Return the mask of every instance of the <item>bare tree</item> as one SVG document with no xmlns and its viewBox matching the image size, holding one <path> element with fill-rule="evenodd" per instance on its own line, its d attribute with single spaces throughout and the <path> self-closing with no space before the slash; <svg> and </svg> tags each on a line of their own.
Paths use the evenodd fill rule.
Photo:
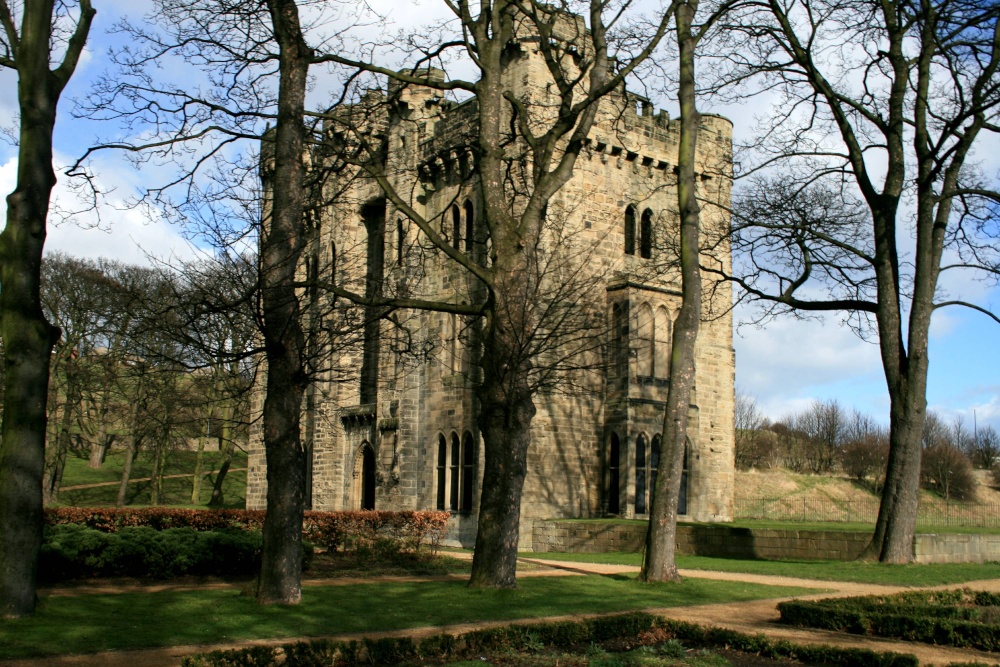
<svg viewBox="0 0 1000 667">
<path fill-rule="evenodd" d="M 697 189 L 695 158 L 700 120 L 696 99 L 695 49 L 706 27 L 698 28 L 694 24 L 699 4 L 698 0 L 683 0 L 672 7 L 678 49 L 680 125 L 677 173 L 677 200 L 680 213 L 680 232 L 679 251 L 682 293 L 682 303 L 674 328 L 670 365 L 670 382 L 663 420 L 665 474 L 658 475 L 651 510 L 641 579 L 645 581 L 670 581 L 680 579 L 675 562 L 676 528 L 691 394 L 694 384 L 694 354 L 702 315 L 701 220 Z"/>
<path fill-rule="evenodd" d="M 50 354 L 60 332 L 45 319 L 40 301 L 40 273 L 51 192 L 55 182 L 52 160 L 52 139 L 59 99 L 76 67 L 84 47 L 95 12 L 88 0 L 80 0 L 76 6 L 57 4 L 51 0 L 13 4 L 0 0 L 0 66 L 17 71 L 19 120 L 17 185 L 7 199 L 7 222 L 0 236 L 0 336 L 3 340 L 6 367 L 3 420 L 0 430 L 0 617 L 21 617 L 34 612 L 37 561 L 42 537 L 42 482 Z"/>
<path fill-rule="evenodd" d="M 1000 460 L 1000 435 L 993 426 L 985 426 L 977 430 L 972 447 L 972 455 L 971 457 L 976 465 L 983 469 L 992 470 Z"/>
<path fill-rule="evenodd" d="M 992 210 L 1000 198 L 975 172 L 968 159 L 975 147 L 998 129 L 996 122 L 1000 101 L 1000 5 L 969 0 L 933 2 L 880 2 L 865 0 L 772 0 L 758 3 L 731 25 L 728 34 L 742 48 L 728 52 L 741 67 L 762 73 L 771 88 L 783 94 L 780 110 L 758 144 L 765 150 L 756 178 L 742 195 L 733 251 L 745 261 L 733 279 L 747 296 L 764 303 L 764 316 L 790 310 L 799 312 L 840 311 L 858 331 L 876 333 L 890 400 L 891 447 L 878 520 L 867 556 L 894 563 L 910 561 L 916 518 L 928 362 L 928 329 L 935 309 L 961 304 L 998 319 L 982 306 L 942 295 L 940 278 L 947 272 L 976 272 L 995 280 L 998 268 Z M 789 168 L 778 176 L 764 175 L 781 164 Z"/>
<path fill-rule="evenodd" d="M 666 31 L 669 11 L 645 34 L 637 34 L 612 57 L 611 27 L 622 26 L 630 1 L 613 10 L 598 0 L 586 2 L 589 24 L 570 12 L 574 3 L 497 0 L 474 5 L 464 0 L 449 4 L 459 31 L 430 43 L 417 36 L 410 41 L 423 58 L 401 72 L 372 62 L 329 56 L 330 61 L 388 77 L 399 85 L 468 93 L 475 97 L 475 122 L 466 146 L 475 157 L 477 199 L 482 205 L 481 221 L 490 249 L 487 256 L 461 252 L 436 223 L 411 204 L 408 193 L 398 191 L 381 158 L 382 145 L 369 125 L 352 124 L 352 115 L 334 110 L 329 117 L 332 131 L 347 138 L 363 158 L 355 162 L 376 180 L 389 203 L 402 213 L 438 251 L 477 280 L 483 296 L 466 307 L 445 301 L 386 300 L 397 307 L 423 308 L 482 317 L 478 423 L 486 447 L 477 539 L 470 584 L 475 587 L 514 588 L 521 501 L 537 391 L 553 379 L 552 356 L 567 358 L 566 337 L 555 336 L 560 320 L 565 324 L 578 297 L 569 298 L 552 278 L 551 222 L 560 218 L 552 199 L 568 182 L 597 118 L 602 100 L 619 90 L 628 76 L 653 52 Z M 528 40 L 541 55 L 549 81 L 542 99 L 531 99 L 507 73 L 508 66 L 523 54 L 521 40 Z M 466 52 L 479 79 L 442 79 L 425 67 L 447 61 L 449 51 Z M 337 285 L 329 288 L 360 303 L 372 295 L 353 295 Z M 585 353 L 579 344 L 568 349 Z"/>
<path fill-rule="evenodd" d="M 770 454 L 771 449 L 768 439 L 763 437 L 761 433 L 766 419 L 762 414 L 755 398 L 752 394 L 737 388 L 736 392 L 734 425 L 735 429 L 735 462 L 738 469 L 747 470 L 771 465 Z"/>
<path fill-rule="evenodd" d="M 888 432 L 869 414 L 854 410 L 847 424 L 844 437 L 844 443 L 841 453 L 841 464 L 844 472 L 859 483 L 870 484 L 878 491 L 884 475 L 888 451 Z"/>
</svg>

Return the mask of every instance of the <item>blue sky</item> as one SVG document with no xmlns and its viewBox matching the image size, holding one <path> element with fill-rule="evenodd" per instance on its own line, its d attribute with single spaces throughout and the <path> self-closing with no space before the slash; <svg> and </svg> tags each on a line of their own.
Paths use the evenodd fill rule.
<svg viewBox="0 0 1000 667">
<path fill-rule="evenodd" d="M 832 315 L 820 320 L 779 319 L 762 328 L 738 325 L 735 339 L 738 385 L 756 397 L 767 415 L 777 418 L 808 405 L 814 399 L 836 399 L 848 408 L 859 408 L 887 422 L 888 400 L 876 345 L 859 340 Z M 977 313 L 951 307 L 936 314 L 932 330 L 928 405 L 949 420 L 960 414 L 971 427 L 974 412 L 979 425 L 989 423 L 1000 429 L 1000 325 Z M 110 256 L 133 262 L 145 262 L 147 253 L 159 256 L 171 255 L 190 256 L 193 252 L 176 227 L 146 220 L 137 211 L 105 211 L 99 223 L 90 215 L 75 216 L 73 221 L 50 226 L 47 247 L 84 257 Z M 72 98 L 85 95 L 93 78 L 105 68 L 104 52 L 110 40 L 106 32 L 123 11 L 141 12 L 145 2 L 95 1 L 98 12 L 87 53 L 63 100 L 55 138 L 57 159 L 64 163 L 82 152 L 104 128 L 71 117 Z M 108 158 L 100 161 L 98 176 L 105 185 L 118 187 L 111 200 L 124 200 L 145 175 L 123 160 Z M 949 279 L 948 286 L 951 295 L 970 294 L 978 304 L 1000 310 L 1000 292 L 961 276 Z M 436 0 L 423 0 L 419 3 L 391 3 L 393 18 L 400 25 L 414 25 L 439 9 Z M 0 70 L 0 125 L 10 125 L 16 108 L 16 77 L 8 70 Z M 13 189 L 16 167 L 16 149 L 0 140 L 0 191 L 4 196 Z M 737 138 L 750 131 L 746 123 L 762 108 L 760 100 L 749 110 L 745 107 L 710 109 L 734 119 Z M 72 207 L 72 195 L 60 188 L 59 199 L 67 207 Z M 5 213 L 6 203 L 0 200 L 0 214 Z M 738 322 L 747 312 L 737 311 Z M 988 173 L 999 171 L 991 166 Z"/>
</svg>

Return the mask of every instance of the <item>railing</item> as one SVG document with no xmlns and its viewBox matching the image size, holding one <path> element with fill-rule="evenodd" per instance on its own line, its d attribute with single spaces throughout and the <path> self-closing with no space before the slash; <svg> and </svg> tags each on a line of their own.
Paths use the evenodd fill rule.
<svg viewBox="0 0 1000 667">
<path fill-rule="evenodd" d="M 796 522 L 841 522 L 874 524 L 878 516 L 879 504 L 878 499 L 838 500 L 792 496 L 780 498 L 737 498 L 734 503 L 734 519 Z M 918 511 L 917 527 L 973 527 L 1000 528 L 1000 503 L 965 503 L 957 501 L 941 501 L 929 506 L 921 506 Z"/>
</svg>

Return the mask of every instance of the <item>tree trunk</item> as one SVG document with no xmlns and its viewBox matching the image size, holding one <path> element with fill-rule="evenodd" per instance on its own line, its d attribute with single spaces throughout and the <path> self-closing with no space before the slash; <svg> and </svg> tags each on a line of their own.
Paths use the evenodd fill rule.
<svg viewBox="0 0 1000 667">
<path fill-rule="evenodd" d="M 231 412 L 227 411 L 222 429 L 222 438 L 224 459 L 216 476 L 214 481 L 212 494 L 210 499 L 208 505 L 212 507 L 217 507 L 224 504 L 223 484 L 232 462 L 234 450 L 234 445 L 230 437 L 229 417 Z"/>
<path fill-rule="evenodd" d="M 257 587 L 257 601 L 264 604 L 298 604 L 301 599 L 301 533 L 304 504 L 305 458 L 300 435 L 300 413 L 308 376 L 304 366 L 305 338 L 302 328 L 302 311 L 294 288 L 296 270 L 304 247 L 304 174 L 305 128 L 303 124 L 306 86 L 312 54 L 302 35 L 297 8 L 294 0 L 268 0 L 267 4 L 279 50 L 279 83 L 277 121 L 272 146 L 274 160 L 271 178 L 271 214 L 261 231 L 260 250 L 264 346 L 268 368 L 265 400 L 263 408 L 263 435 L 267 468 L 267 512 L 263 528 L 262 564 Z"/>
<path fill-rule="evenodd" d="M 134 460 L 138 446 L 138 442 L 132 442 L 126 450 L 126 455 L 118 494 L 116 502 L 116 506 L 121 507 L 125 506 L 129 481 Z"/>
<path fill-rule="evenodd" d="M 52 0 L 23 3 L 20 40 L 12 54 L 18 71 L 18 96 L 20 116 L 19 151 L 16 188 L 7 198 L 7 221 L 0 238 L 0 330 L 5 358 L 3 422 L 0 426 L 0 616 L 13 618 L 31 614 L 35 607 L 35 582 L 38 556 L 42 538 L 42 486 L 48 385 L 51 351 L 61 332 L 45 319 L 40 300 L 40 272 L 51 191 L 56 181 L 52 166 L 52 138 L 58 100 L 66 81 L 49 71 L 53 8 Z M 86 11 L 80 21 L 89 20 Z"/>
<path fill-rule="evenodd" d="M 160 482 L 162 474 L 162 466 L 163 452 L 164 444 L 161 442 L 154 445 L 153 452 L 153 463 L 150 475 L 150 505 L 155 506 L 159 505 L 160 499 Z"/>
<path fill-rule="evenodd" d="M 666 474 L 659 474 L 654 489 L 641 580 L 661 582 L 680 580 L 675 560 L 677 516 L 683 471 L 683 465 L 691 391 L 694 384 L 694 354 L 700 325 L 702 290 L 702 280 L 700 270 L 700 209 L 696 197 L 695 155 L 700 120 L 695 97 L 695 40 L 691 27 L 698 5 L 697 0 L 689 0 L 678 5 L 675 13 L 677 37 L 679 46 L 679 75 L 680 131 L 678 153 L 678 175 L 677 192 L 680 215 L 680 261 L 682 284 L 682 303 L 674 329 L 670 365 L 670 380 L 663 424 L 663 461 L 667 463 Z"/>
<path fill-rule="evenodd" d="M 99 428 L 96 441 L 91 444 L 88 467 L 95 469 L 102 467 L 110 444 L 107 431 L 108 392 L 105 390 L 101 406 L 98 412 Z"/>
<path fill-rule="evenodd" d="M 484 469 L 477 536 L 469 586 L 476 588 L 515 588 L 521 495 L 527 470 L 526 462 L 531 433 L 531 423 L 536 411 L 527 382 L 527 373 L 522 371 L 519 379 L 511 380 L 510 359 L 499 359 L 498 348 L 503 348 L 495 333 L 487 333 L 484 349 L 484 382 L 479 392 L 480 404 L 479 426 L 485 443 Z M 500 367 L 508 371 L 508 377 L 504 378 L 495 371 Z"/>
<path fill-rule="evenodd" d="M 200 490 L 202 478 L 202 463 L 205 445 L 206 435 L 199 436 L 193 479 L 192 481 L 191 504 L 196 505 L 200 503 Z"/>
</svg>

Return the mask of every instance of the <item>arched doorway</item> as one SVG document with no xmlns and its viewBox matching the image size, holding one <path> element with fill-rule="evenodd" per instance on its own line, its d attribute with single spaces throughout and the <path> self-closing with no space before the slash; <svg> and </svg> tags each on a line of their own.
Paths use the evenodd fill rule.
<svg viewBox="0 0 1000 667">
<path fill-rule="evenodd" d="M 355 459 L 353 493 L 353 507 L 364 510 L 375 510 L 376 483 L 376 467 L 374 451 L 368 442 L 364 442 L 360 448 Z"/>
</svg>

